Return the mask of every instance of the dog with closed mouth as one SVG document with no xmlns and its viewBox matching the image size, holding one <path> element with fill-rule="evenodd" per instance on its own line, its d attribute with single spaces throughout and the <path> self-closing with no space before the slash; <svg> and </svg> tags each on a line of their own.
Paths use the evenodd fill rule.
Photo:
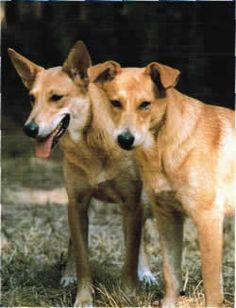
<svg viewBox="0 0 236 308">
<path fill-rule="evenodd" d="M 137 271 L 140 280 L 149 283 L 155 283 L 155 278 L 151 273 L 145 255 L 144 246 L 140 246 L 140 256 L 138 260 L 142 218 L 142 208 L 141 204 L 142 184 L 136 166 L 130 154 L 124 154 L 104 128 L 105 123 L 100 122 L 100 113 L 93 114 L 88 93 L 88 83 L 87 70 L 91 63 L 90 56 L 86 47 L 82 41 L 78 41 L 71 50 L 63 66 L 46 69 L 32 62 L 12 49 L 8 50 L 12 63 L 29 92 L 29 96 L 32 106 L 32 110 L 24 126 L 24 130 L 27 135 L 35 139 L 35 152 L 37 157 L 47 158 L 58 141 L 64 153 L 64 177 L 69 200 L 68 209 L 68 215 L 71 237 L 71 241 L 69 245 L 68 259 L 64 275 L 61 282 L 66 285 L 74 280 L 73 267 L 74 263 L 79 281 L 74 307 L 89 307 L 93 305 L 92 295 L 93 291 L 91 274 L 88 256 L 88 207 L 92 198 L 120 204 L 123 215 L 123 226 L 125 238 L 125 257 L 122 278 L 122 285 L 129 290 L 135 288 L 137 280 Z"/>
<path fill-rule="evenodd" d="M 109 122 L 108 131 L 122 149 L 132 151 L 136 160 L 157 221 L 157 227 L 159 232 L 163 257 L 163 270 L 165 286 L 165 295 L 162 301 L 162 306 L 167 308 L 174 307 L 182 285 L 181 270 L 181 263 L 184 217 L 190 216 L 197 227 L 201 258 L 201 268 L 205 293 L 206 307 L 220 307 L 223 303 L 222 268 L 223 223 L 224 215 L 235 213 L 235 161 L 236 153 L 234 119 L 234 112 L 226 108 L 208 105 L 196 99 L 186 96 L 175 89 L 180 73 L 177 69 L 155 62 L 151 63 L 143 68 L 124 68 L 114 61 L 109 61 L 88 68 L 88 73 L 90 81 L 89 90 L 94 109 L 99 109 L 102 116 Z"/>
</svg>

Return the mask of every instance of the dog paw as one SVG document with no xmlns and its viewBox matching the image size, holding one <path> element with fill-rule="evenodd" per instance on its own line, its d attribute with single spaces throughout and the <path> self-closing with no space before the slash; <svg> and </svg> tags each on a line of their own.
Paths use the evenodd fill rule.
<svg viewBox="0 0 236 308">
<path fill-rule="evenodd" d="M 78 301 L 76 301 L 73 307 L 82 307 L 89 308 L 93 308 L 93 304 L 89 302 L 83 302 L 85 301 L 81 302 L 79 299 Z"/>
<path fill-rule="evenodd" d="M 140 281 L 146 285 L 148 286 L 157 285 L 157 283 L 156 279 L 153 274 L 152 274 L 150 270 L 146 270 L 142 271 L 138 271 L 138 276 Z"/>
<path fill-rule="evenodd" d="M 93 306 L 92 302 L 83 301 L 81 302 L 80 300 L 76 300 L 75 305 L 74 303 L 73 307 L 80 307 L 89 308 L 93 308 Z"/>
<path fill-rule="evenodd" d="M 63 287 L 69 287 L 67 286 L 72 285 L 76 283 L 77 281 L 77 277 L 72 275 L 70 276 L 66 276 L 66 275 L 62 277 L 60 281 L 60 285 Z"/>
<path fill-rule="evenodd" d="M 77 294 L 75 303 L 74 303 L 73 307 L 81 307 L 92 308 L 93 306 L 93 302 L 92 291 L 88 289 L 83 289 Z"/>
<path fill-rule="evenodd" d="M 176 298 L 169 298 L 165 297 L 161 300 L 161 304 L 160 307 L 163 308 L 176 308 Z"/>
</svg>

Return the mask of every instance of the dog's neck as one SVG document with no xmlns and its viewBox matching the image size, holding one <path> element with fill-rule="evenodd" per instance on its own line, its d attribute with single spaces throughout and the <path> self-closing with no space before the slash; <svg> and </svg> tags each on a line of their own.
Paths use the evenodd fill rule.
<svg viewBox="0 0 236 308">
<path fill-rule="evenodd" d="M 68 128 L 69 136 L 70 137 L 72 141 L 76 143 L 81 141 L 83 138 L 84 133 L 91 125 L 91 105 L 90 100 L 88 96 L 86 96 L 82 98 L 75 98 L 74 102 L 72 104 L 70 116 L 71 116 L 70 123 Z"/>
<path fill-rule="evenodd" d="M 166 111 L 166 119 L 164 128 L 165 132 L 164 134 L 169 143 L 178 145 L 186 140 L 192 133 L 195 128 L 199 118 L 199 114 L 202 112 L 201 103 L 194 99 L 185 95 L 174 89 L 171 89 L 168 94 L 168 101 Z"/>
<path fill-rule="evenodd" d="M 108 113 L 107 109 L 103 107 L 103 103 L 101 105 L 99 100 L 94 99 L 91 103 L 92 105 L 92 111 L 91 109 L 92 117 L 92 122 L 91 124 L 92 128 L 91 141 L 94 140 L 94 144 L 95 143 L 103 148 L 109 153 L 110 150 L 114 150 L 113 151 L 113 152 L 120 153 L 119 148 L 117 151 L 117 145 L 114 139 L 113 138 L 113 123 Z M 115 147 L 116 151 L 114 151 Z"/>
<path fill-rule="evenodd" d="M 158 119 L 153 119 L 153 125 L 150 130 L 150 140 L 154 140 L 148 144 L 155 146 L 157 140 L 162 142 L 162 144 L 166 145 L 170 144 L 172 147 L 175 143 L 177 145 L 183 142 L 192 132 L 196 125 L 197 120 L 201 111 L 201 108 L 197 108 L 195 107 L 201 103 L 196 100 L 181 93 L 174 89 L 170 89 L 167 93 L 165 100 L 166 100 L 166 105 L 162 114 Z M 186 121 L 188 122 L 188 127 L 185 126 Z M 189 124 L 189 119 L 192 121 Z"/>
<path fill-rule="evenodd" d="M 95 151 L 109 153 L 111 149 L 113 149 L 115 143 L 110 136 L 102 126 L 103 121 L 101 118 L 101 112 L 98 117 L 95 111 L 88 96 L 76 99 L 72 106 L 71 113 L 71 119 L 70 124 L 68 130 L 69 136 L 72 141 L 78 145 L 80 143 L 87 146 L 91 151 Z"/>
<path fill-rule="evenodd" d="M 156 125 L 148 135 L 143 145 L 135 149 L 135 155 L 141 165 L 146 166 L 147 160 L 150 166 L 155 165 L 155 167 L 149 167 L 152 169 L 158 170 L 164 174 L 168 174 L 167 169 L 175 168 L 175 165 L 180 163 L 185 152 L 178 149 L 183 148 L 183 144 L 186 144 L 184 148 L 187 152 L 191 145 L 187 142 L 188 138 L 193 134 L 195 129 L 197 129 L 199 114 L 202 112 L 201 103 L 196 100 L 186 96 L 174 90 L 168 93 L 165 111 L 160 121 L 158 121 Z M 168 161 L 168 168 L 166 168 L 165 164 L 166 158 Z M 185 123 L 189 123 L 186 126 Z"/>
</svg>

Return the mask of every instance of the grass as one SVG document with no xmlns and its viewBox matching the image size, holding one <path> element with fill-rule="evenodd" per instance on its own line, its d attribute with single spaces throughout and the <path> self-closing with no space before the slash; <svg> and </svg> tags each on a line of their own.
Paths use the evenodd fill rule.
<svg viewBox="0 0 236 308">
<path fill-rule="evenodd" d="M 66 199 L 63 185 L 61 155 L 57 152 L 53 155 L 52 159 L 46 161 L 34 158 L 32 142 L 27 139 L 19 130 L 15 131 L 4 132 L 2 163 L 2 298 L 1 305 L 5 307 L 67 307 L 72 306 L 76 288 L 75 284 L 66 288 L 62 288 L 59 283 L 65 263 L 69 235 L 67 223 Z M 163 285 L 161 271 L 161 258 L 158 237 L 153 219 L 148 219 L 145 226 L 146 248 L 149 255 L 151 267 L 158 282 L 158 286 L 149 288 L 140 285 L 136 295 L 129 296 L 120 289 L 120 277 L 123 258 L 123 241 L 120 211 L 115 205 L 93 202 L 90 211 L 90 257 L 95 287 L 95 306 L 102 307 L 145 307 L 158 306 L 160 299 L 163 295 Z M 179 307 L 202 307 L 204 297 L 200 269 L 199 252 L 195 229 L 191 222 L 187 220 L 185 230 L 183 261 L 183 277 L 185 282 L 187 296 L 181 297 L 177 305 Z M 223 268 L 224 280 L 224 289 L 226 301 L 225 307 L 234 307 L 234 223 L 233 219 L 226 219 L 225 224 L 225 234 Z M 52 191 L 56 192 L 52 197 Z"/>
</svg>

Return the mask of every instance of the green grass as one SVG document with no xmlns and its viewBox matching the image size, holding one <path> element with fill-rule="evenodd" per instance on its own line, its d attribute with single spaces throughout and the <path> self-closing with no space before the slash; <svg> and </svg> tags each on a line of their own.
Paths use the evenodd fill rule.
<svg viewBox="0 0 236 308">
<path fill-rule="evenodd" d="M 2 247 L 2 300 L 1 305 L 5 307 L 50 307 L 72 306 L 76 288 L 75 284 L 66 288 L 62 288 L 59 283 L 65 263 L 69 235 L 67 223 L 67 211 L 66 206 L 59 197 L 57 201 L 41 203 L 40 193 L 45 196 L 53 189 L 63 187 L 61 154 L 56 153 L 47 162 L 33 157 L 32 144 L 20 131 L 16 134 L 11 132 L 3 140 L 2 175 Z M 161 259 L 159 243 L 154 221 L 150 218 L 145 225 L 146 249 L 149 255 L 151 267 L 160 285 L 148 289 L 141 285 L 136 295 L 129 296 L 120 289 L 120 278 L 123 259 L 123 240 L 121 224 L 121 216 L 118 208 L 114 205 L 93 202 L 90 211 L 90 257 L 95 287 L 95 306 L 105 307 L 150 306 L 156 306 L 163 295 L 163 287 L 161 271 Z M 185 231 L 183 259 L 183 275 L 186 285 L 187 296 L 179 300 L 178 307 L 202 307 L 203 289 L 201 280 L 199 252 L 196 236 L 196 231 L 191 222 L 187 220 Z M 227 301 L 226 307 L 233 307 L 234 293 L 234 222 L 231 218 L 225 221 L 225 235 L 223 268 L 225 297 Z M 37 196 L 32 200 L 30 196 L 31 189 Z"/>
</svg>

